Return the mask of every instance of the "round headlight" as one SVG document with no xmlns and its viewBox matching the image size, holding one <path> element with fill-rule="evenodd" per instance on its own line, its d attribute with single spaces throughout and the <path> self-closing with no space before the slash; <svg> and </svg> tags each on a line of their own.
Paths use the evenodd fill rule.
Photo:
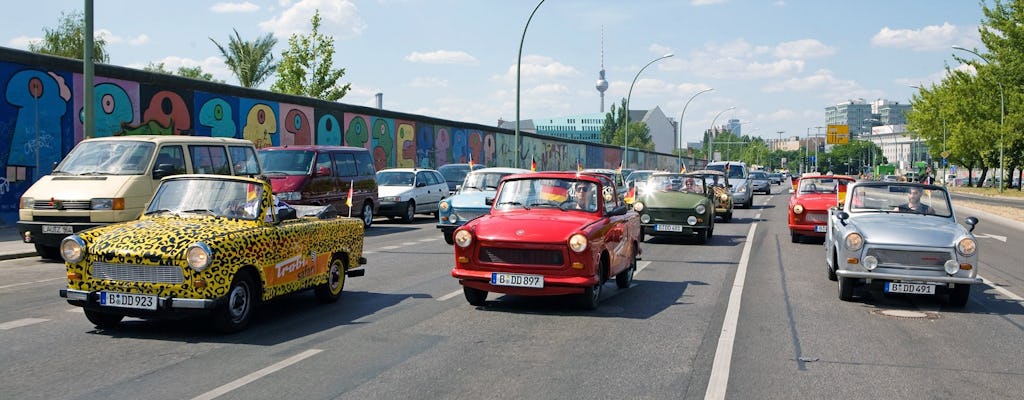
<svg viewBox="0 0 1024 400">
<path fill-rule="evenodd" d="M 69 263 L 76 263 L 82 260 L 85 254 L 85 242 L 77 235 L 72 235 L 65 238 L 61 241 L 60 248 L 62 257 Z"/>
<path fill-rule="evenodd" d="M 458 217 L 456 213 L 455 215 L 454 213 L 450 215 L 449 215 L 448 219 L 450 223 L 454 223 L 458 221 Z"/>
<path fill-rule="evenodd" d="M 186 251 L 186 259 L 189 266 L 197 272 L 201 272 L 210 266 L 212 253 L 209 247 L 205 243 L 199 242 L 189 246 Z"/>
<path fill-rule="evenodd" d="M 943 266 L 946 273 L 950 275 L 954 275 L 955 273 L 959 271 L 960 267 L 959 263 L 954 260 L 947 260 L 944 264 Z"/>
<path fill-rule="evenodd" d="M 651 218 L 649 214 L 642 214 L 640 217 L 641 223 L 642 223 L 646 224 L 650 222 Z"/>
<path fill-rule="evenodd" d="M 793 206 L 793 210 L 794 214 L 800 214 L 804 211 L 804 207 L 800 204 L 797 204 Z"/>
<path fill-rule="evenodd" d="M 863 244 L 863 237 L 858 233 L 854 232 L 847 235 L 845 240 L 847 249 L 850 251 L 858 251 L 862 248 Z"/>
<path fill-rule="evenodd" d="M 965 256 L 973 256 L 977 249 L 977 242 L 973 239 L 969 238 L 965 238 L 960 240 L 957 244 L 957 251 L 961 254 Z"/>
<path fill-rule="evenodd" d="M 441 202 L 439 205 L 439 210 L 443 212 L 445 212 L 449 210 L 450 206 L 448 202 Z"/>
<path fill-rule="evenodd" d="M 455 243 L 459 246 L 464 248 L 469 246 L 472 242 L 472 235 L 469 231 L 465 230 L 459 230 L 455 232 L 454 239 Z"/>
<path fill-rule="evenodd" d="M 644 204 L 643 203 L 639 201 L 635 201 L 633 205 L 635 211 L 640 212 L 642 212 L 644 208 Z"/>
<path fill-rule="evenodd" d="M 703 214 L 707 211 L 706 207 L 702 204 L 700 204 L 695 207 L 695 212 L 698 214 Z"/>
<path fill-rule="evenodd" d="M 588 241 L 587 237 L 582 234 L 577 233 L 573 235 L 569 238 L 568 245 L 573 251 L 578 253 L 583 251 L 587 248 Z"/>
<path fill-rule="evenodd" d="M 697 219 L 696 217 L 692 215 L 687 218 L 687 223 L 690 225 L 694 225 L 697 223 Z"/>
<path fill-rule="evenodd" d="M 878 261 L 877 257 L 873 256 L 866 256 L 863 260 L 863 266 L 870 271 L 874 270 L 878 265 Z"/>
</svg>

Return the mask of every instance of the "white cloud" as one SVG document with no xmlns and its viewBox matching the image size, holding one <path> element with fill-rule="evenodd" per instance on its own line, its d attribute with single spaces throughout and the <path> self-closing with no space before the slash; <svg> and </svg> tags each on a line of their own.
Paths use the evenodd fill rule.
<svg viewBox="0 0 1024 400">
<path fill-rule="evenodd" d="M 763 87 L 762 91 L 767 93 L 816 91 L 823 92 L 827 91 L 833 93 L 850 93 L 858 91 L 860 88 L 855 82 L 847 80 L 841 80 L 835 77 L 832 71 L 823 69 L 817 71 L 812 75 L 804 77 L 787 79 L 780 82 L 770 84 Z"/>
<path fill-rule="evenodd" d="M 547 81 L 545 80 L 561 79 L 578 75 L 580 72 L 574 68 L 556 61 L 549 57 L 533 55 L 528 55 L 523 57 L 520 74 L 521 80 Z M 505 74 L 492 77 L 492 79 L 507 82 L 515 82 L 516 78 L 516 65 L 511 65 Z"/>
<path fill-rule="evenodd" d="M 830 56 L 836 54 L 836 49 L 826 45 L 815 39 L 804 39 L 793 41 L 781 43 L 774 48 L 774 55 L 779 58 L 786 59 L 804 59 Z"/>
<path fill-rule="evenodd" d="M 710 5 L 723 4 L 727 2 L 727 0 L 691 0 L 690 3 L 693 6 L 705 6 Z"/>
<path fill-rule="evenodd" d="M 478 60 L 474 57 L 466 52 L 460 51 L 439 50 L 430 52 L 414 52 L 406 56 L 405 60 L 416 63 L 437 64 L 451 64 L 478 65 Z"/>
<path fill-rule="evenodd" d="M 245 2 L 235 3 L 226 2 L 216 3 L 210 7 L 210 11 L 217 13 L 245 13 L 258 11 L 260 7 L 253 3 L 246 1 Z"/>
<path fill-rule="evenodd" d="M 349 38 L 361 35 L 366 25 L 359 16 L 357 6 L 350 0 L 302 0 L 292 4 L 282 4 L 285 8 L 280 15 L 257 24 L 261 30 L 274 33 L 275 37 L 287 39 L 294 34 L 308 34 L 311 29 L 310 20 L 316 11 L 319 10 L 321 20 L 320 33 L 337 38 Z"/>
<path fill-rule="evenodd" d="M 10 39 L 6 44 L 10 47 L 20 49 L 27 49 L 29 44 L 34 43 L 41 43 L 44 39 L 40 37 L 33 37 L 21 36 Z"/>
<path fill-rule="evenodd" d="M 107 43 L 111 45 L 126 44 L 136 46 L 145 44 L 149 42 L 149 35 L 143 34 L 133 37 L 126 37 L 113 34 L 109 29 L 99 29 L 95 31 L 95 35 L 104 39 Z"/>
<path fill-rule="evenodd" d="M 411 80 L 408 86 L 419 88 L 440 88 L 448 86 L 448 81 L 437 77 L 416 77 Z"/>
<path fill-rule="evenodd" d="M 949 49 L 950 44 L 970 41 L 977 35 L 975 28 L 973 36 L 970 29 L 960 28 L 947 22 L 940 26 L 927 26 L 919 30 L 907 29 L 892 29 L 888 27 L 883 28 L 871 38 L 871 44 L 878 47 L 899 48 L 906 48 L 918 51 L 928 51 Z"/>
</svg>

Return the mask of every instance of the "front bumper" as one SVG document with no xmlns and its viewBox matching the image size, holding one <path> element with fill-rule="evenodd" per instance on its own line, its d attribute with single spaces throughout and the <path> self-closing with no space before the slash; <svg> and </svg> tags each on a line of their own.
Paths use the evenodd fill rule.
<svg viewBox="0 0 1024 400">
<path fill-rule="evenodd" d="M 382 201 L 379 206 L 378 213 L 379 216 L 405 216 L 409 203 L 408 201 L 392 202 L 386 202 Z"/>
<path fill-rule="evenodd" d="M 27 243 L 31 243 L 49 247 L 58 247 L 63 239 L 72 234 L 91 228 L 108 225 L 105 223 L 81 222 L 49 222 L 27 221 L 18 221 L 16 224 L 20 237 Z M 43 226 L 70 226 L 73 233 L 43 233 Z"/>
<path fill-rule="evenodd" d="M 208 313 L 217 308 L 224 302 L 224 298 L 213 299 L 174 298 L 172 297 L 158 298 L 156 310 L 146 310 L 118 307 L 103 306 L 99 304 L 99 291 L 86 291 L 66 288 L 59 291 L 60 297 L 65 298 L 69 304 L 102 312 L 138 317 L 148 317 L 181 314 Z"/>
<path fill-rule="evenodd" d="M 843 270 L 837 270 L 836 275 L 840 277 L 847 278 L 892 281 L 912 283 L 969 284 L 982 284 L 982 279 L 977 277 L 973 278 L 946 276 L 925 276 L 870 272 Z"/>
<path fill-rule="evenodd" d="M 703 224 L 691 225 L 687 225 L 685 222 L 672 224 L 660 223 L 641 224 L 641 229 L 645 234 L 655 236 L 693 236 L 698 234 L 707 229 L 709 229 L 710 225 Z M 682 227 L 681 231 L 660 230 L 656 230 L 656 225 L 674 225 Z"/>
<path fill-rule="evenodd" d="M 489 292 L 523 296 L 546 296 L 584 293 L 585 288 L 595 286 L 598 282 L 598 276 L 554 276 L 544 275 L 544 288 L 531 288 L 491 285 L 491 271 L 473 270 L 455 267 L 451 272 L 452 277 L 458 279 L 461 285 Z"/>
</svg>

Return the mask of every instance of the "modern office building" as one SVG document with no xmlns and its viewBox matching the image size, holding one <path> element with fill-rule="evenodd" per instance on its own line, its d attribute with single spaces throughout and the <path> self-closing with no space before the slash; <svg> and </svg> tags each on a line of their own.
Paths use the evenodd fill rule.
<svg viewBox="0 0 1024 400">
<path fill-rule="evenodd" d="M 852 138 L 870 134 L 872 128 L 877 126 L 906 124 L 906 113 L 910 111 L 912 105 L 883 99 L 879 99 L 870 103 L 862 99 L 848 101 L 825 108 L 825 117 L 827 125 L 847 125 Z"/>
<path fill-rule="evenodd" d="M 601 142 L 601 131 L 606 117 L 606 113 L 585 113 L 565 116 L 524 120 L 520 121 L 520 130 L 553 137 L 597 143 Z M 658 106 L 650 110 L 630 110 L 629 115 L 630 123 L 641 122 L 646 124 L 655 147 L 656 152 L 670 153 L 674 150 L 677 122 L 667 116 Z M 499 128 L 515 129 L 515 121 L 499 121 Z"/>
</svg>

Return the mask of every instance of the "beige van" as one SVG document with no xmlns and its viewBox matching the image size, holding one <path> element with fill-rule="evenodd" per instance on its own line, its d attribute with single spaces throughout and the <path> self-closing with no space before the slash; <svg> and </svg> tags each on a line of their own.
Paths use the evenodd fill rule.
<svg viewBox="0 0 1024 400">
<path fill-rule="evenodd" d="M 45 259 L 60 259 L 59 242 L 68 235 L 89 228 L 138 218 L 162 177 L 186 173 L 234 175 L 258 175 L 262 172 L 253 143 L 242 139 L 193 136 L 159 136 L 142 135 L 96 138 L 83 140 L 56 166 L 51 174 L 40 178 L 21 197 L 17 227 L 25 243 L 33 243 L 38 254 Z"/>
</svg>

